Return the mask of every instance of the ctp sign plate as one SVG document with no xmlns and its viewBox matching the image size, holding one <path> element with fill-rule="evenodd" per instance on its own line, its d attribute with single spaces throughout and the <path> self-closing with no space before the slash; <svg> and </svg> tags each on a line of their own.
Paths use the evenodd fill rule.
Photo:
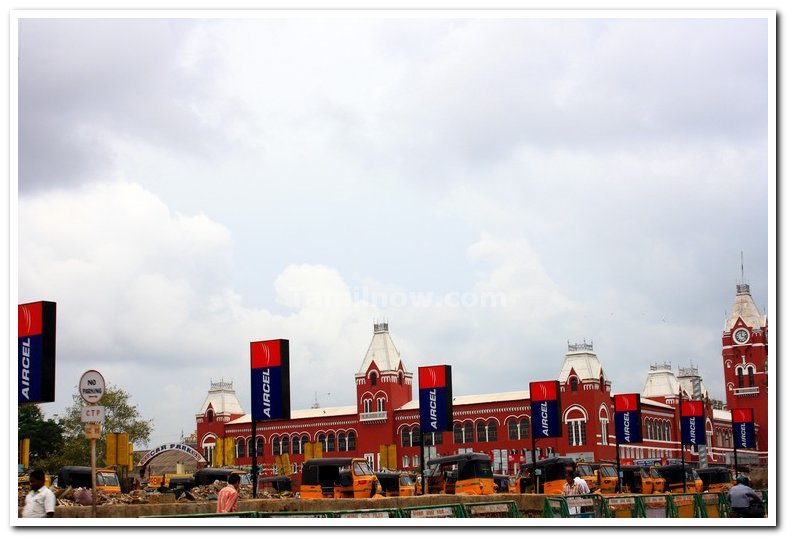
<svg viewBox="0 0 787 537">
<path fill-rule="evenodd" d="M 105 391 L 105 382 L 103 376 L 97 370 L 89 370 L 84 373 L 80 379 L 79 390 L 81 396 L 83 400 L 90 404 L 94 404 L 101 400 Z"/>
</svg>

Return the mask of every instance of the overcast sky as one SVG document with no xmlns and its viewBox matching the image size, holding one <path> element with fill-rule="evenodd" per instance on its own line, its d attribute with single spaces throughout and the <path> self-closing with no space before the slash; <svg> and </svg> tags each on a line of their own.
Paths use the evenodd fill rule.
<svg viewBox="0 0 787 537">
<path fill-rule="evenodd" d="M 244 410 L 250 411 L 249 341 L 279 338 L 291 340 L 292 408 L 355 404 L 354 378 L 370 341 L 374 319 L 387 319 L 407 370 L 443 362 L 453 365 L 455 396 L 527 389 L 528 382 L 556 378 L 569 342 L 592 341 L 615 392 L 641 392 L 650 364 L 697 365 L 713 398 L 724 399 L 720 356 L 723 324 L 741 278 L 741 250 L 754 299 L 763 314 L 768 310 L 768 40 L 766 19 L 553 19 L 318 17 L 241 19 L 22 19 L 19 28 L 18 302 L 48 300 L 58 302 L 56 402 L 42 405 L 50 417 L 69 406 L 81 374 L 92 367 L 130 394 L 144 417 L 155 421 L 149 448 L 195 431 L 195 417 L 213 380 L 233 380 Z"/>
</svg>

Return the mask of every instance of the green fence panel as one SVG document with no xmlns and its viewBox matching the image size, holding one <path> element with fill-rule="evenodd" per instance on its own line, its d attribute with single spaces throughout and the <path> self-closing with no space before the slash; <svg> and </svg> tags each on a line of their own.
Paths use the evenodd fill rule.
<svg viewBox="0 0 787 537">
<path fill-rule="evenodd" d="M 288 511 L 284 512 L 257 512 L 257 517 L 260 518 L 334 518 L 333 512 L 321 511 L 303 511 L 295 512 Z"/>
<path fill-rule="evenodd" d="M 646 516 L 642 504 L 637 496 L 603 496 L 604 510 L 604 516 L 611 518 L 641 518 Z"/>
<path fill-rule="evenodd" d="M 671 494 L 659 494 L 657 495 L 643 495 L 638 497 L 637 501 L 641 504 L 640 511 L 645 518 L 670 518 L 674 517 L 673 511 L 675 506 L 669 500 Z"/>
<path fill-rule="evenodd" d="M 701 499 L 704 509 L 704 516 L 710 518 L 725 518 L 729 515 L 725 505 L 726 501 L 726 493 L 715 493 L 707 492 L 698 495 Z"/>
<path fill-rule="evenodd" d="M 253 511 L 238 511 L 240 512 L 226 513 L 202 513 L 192 514 L 170 515 L 154 515 L 140 516 L 139 518 L 257 518 L 257 513 Z"/>
<path fill-rule="evenodd" d="M 758 491 L 763 499 L 763 505 L 766 518 L 768 515 L 768 491 L 766 490 L 760 490 Z"/>
<path fill-rule="evenodd" d="M 569 517 L 574 518 L 604 518 L 606 514 L 603 496 L 596 494 L 587 494 L 585 495 L 579 495 L 565 496 Z"/>
<path fill-rule="evenodd" d="M 384 508 L 382 509 L 370 509 L 348 510 L 338 511 L 334 512 L 334 518 L 402 518 L 401 511 L 397 508 Z"/>
<path fill-rule="evenodd" d="M 547 496 L 544 501 L 544 505 L 542 511 L 542 518 L 569 518 L 569 512 L 567 503 L 565 497 L 559 496 Z"/>
<path fill-rule="evenodd" d="M 448 504 L 446 505 L 423 506 L 400 508 L 402 517 L 407 518 L 468 518 L 462 504 Z"/>
<path fill-rule="evenodd" d="M 468 518 L 520 518 L 520 512 L 515 501 L 505 501 L 503 502 L 493 502 L 471 503 L 464 504 L 465 513 Z"/>
<path fill-rule="evenodd" d="M 679 493 L 675 494 L 670 494 L 670 501 L 674 506 L 672 518 L 705 518 L 707 515 L 703 517 L 703 512 L 704 506 L 698 494 L 694 493 Z"/>
</svg>

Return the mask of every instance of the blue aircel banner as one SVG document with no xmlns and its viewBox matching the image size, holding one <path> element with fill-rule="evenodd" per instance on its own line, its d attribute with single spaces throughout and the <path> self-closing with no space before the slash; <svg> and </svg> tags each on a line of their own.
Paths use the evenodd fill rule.
<svg viewBox="0 0 787 537">
<path fill-rule="evenodd" d="M 419 392 L 420 426 L 422 432 L 453 431 L 452 383 L 451 365 L 437 365 L 433 366 L 419 367 Z"/>
<path fill-rule="evenodd" d="M 55 361 L 56 331 L 56 303 L 43 301 L 18 305 L 18 404 L 51 402 L 55 402 Z"/>
<path fill-rule="evenodd" d="M 686 445 L 697 446 L 706 444 L 705 429 L 704 406 L 703 401 L 681 401 L 680 410 L 681 408 L 681 431 L 682 445 Z"/>
<path fill-rule="evenodd" d="M 289 341 L 285 339 L 251 342 L 251 396 L 252 420 L 256 421 L 279 420 L 291 419 L 289 365 Z"/>
<path fill-rule="evenodd" d="M 615 433 L 618 444 L 638 443 L 642 442 L 641 412 L 640 403 L 640 394 L 617 394 L 614 396 L 615 414 Z"/>
<path fill-rule="evenodd" d="M 755 437 L 753 409 L 750 408 L 731 409 L 734 446 L 737 449 L 756 449 Z"/>
<path fill-rule="evenodd" d="M 562 436 L 562 429 L 560 416 L 561 412 L 559 393 L 559 385 L 558 381 L 530 382 L 530 393 L 533 437 L 536 439 L 541 438 L 553 438 Z"/>
</svg>

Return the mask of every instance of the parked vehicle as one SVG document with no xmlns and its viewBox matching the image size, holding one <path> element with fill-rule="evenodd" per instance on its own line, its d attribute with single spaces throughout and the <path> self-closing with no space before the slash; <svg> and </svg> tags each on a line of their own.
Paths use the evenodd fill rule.
<svg viewBox="0 0 787 537">
<path fill-rule="evenodd" d="M 271 489 L 277 493 L 284 492 L 292 492 L 292 479 L 288 476 L 273 476 L 271 477 L 267 477 L 259 478 L 257 482 L 260 489 Z"/>
<path fill-rule="evenodd" d="M 240 485 L 251 485 L 251 481 L 246 471 L 229 468 L 204 468 L 196 471 L 193 475 L 195 486 L 199 486 L 211 484 L 215 481 L 224 481 L 226 482 L 231 474 L 240 474 Z"/>
<path fill-rule="evenodd" d="M 596 472 L 597 478 L 597 487 L 602 494 L 612 494 L 616 493 L 618 480 L 616 465 L 610 463 L 599 462 L 590 464 Z"/>
<path fill-rule="evenodd" d="M 527 466 L 523 467 L 517 479 L 519 491 L 524 492 L 552 495 L 558 495 L 562 494 L 563 486 L 566 481 L 566 470 L 575 468 L 576 466 L 574 459 L 566 457 L 556 457 L 536 461 L 535 465 L 536 469 L 536 475 L 534 480 L 532 475 L 532 465 L 528 464 Z M 535 480 L 536 485 L 532 484 Z"/>
<path fill-rule="evenodd" d="M 404 472 L 387 471 L 385 472 L 378 472 L 375 474 L 381 489 L 380 493 L 386 497 L 409 496 L 415 495 L 415 478 L 412 474 Z"/>
<path fill-rule="evenodd" d="M 702 489 L 706 492 L 726 492 L 736 483 L 731 470 L 725 467 L 710 467 L 703 469 L 697 469 L 696 472 L 703 484 Z"/>
<path fill-rule="evenodd" d="M 305 461 L 302 466 L 301 477 L 300 498 L 305 499 L 334 498 L 370 498 L 379 494 L 379 483 L 365 458 L 316 458 Z"/>
<path fill-rule="evenodd" d="M 589 462 L 577 462 L 575 468 L 578 476 L 585 480 L 590 490 L 594 493 L 599 488 L 598 483 L 598 477 L 596 471 Z"/>
<path fill-rule="evenodd" d="M 513 477 L 505 474 L 493 474 L 494 485 L 495 489 L 495 493 L 506 494 L 514 492 L 515 488 L 514 481 Z"/>
<path fill-rule="evenodd" d="M 652 494 L 664 493 L 666 488 L 666 479 L 662 477 L 658 471 L 657 466 L 652 466 L 648 468 L 648 472 L 652 481 Z"/>
<path fill-rule="evenodd" d="M 664 492 L 679 493 L 687 492 L 689 493 L 702 492 L 702 481 L 697 474 L 696 470 L 687 466 L 685 468 L 685 474 L 686 488 L 684 491 L 684 474 L 683 465 L 679 464 L 672 464 L 670 465 L 654 467 L 660 476 L 665 479 L 665 483 Z"/>
<path fill-rule="evenodd" d="M 65 488 L 69 487 L 76 488 L 82 487 L 87 488 L 92 488 L 92 472 L 91 467 L 83 466 L 64 466 L 59 471 L 52 484 L 56 487 L 61 488 Z M 112 469 L 100 468 L 96 470 L 96 490 L 108 494 L 119 494 L 121 491 L 120 482 L 116 472 Z"/>
<path fill-rule="evenodd" d="M 625 465 L 620 468 L 622 476 L 621 481 L 621 488 L 620 492 L 627 494 L 631 493 L 636 494 L 653 494 L 653 481 L 647 468 L 636 465 Z"/>
<path fill-rule="evenodd" d="M 462 454 L 440 457 L 430 459 L 427 463 L 431 470 L 431 474 L 427 479 L 427 489 L 428 493 L 485 495 L 494 493 L 494 483 L 490 459 L 488 455 L 477 453 L 466 453 Z"/>
</svg>

